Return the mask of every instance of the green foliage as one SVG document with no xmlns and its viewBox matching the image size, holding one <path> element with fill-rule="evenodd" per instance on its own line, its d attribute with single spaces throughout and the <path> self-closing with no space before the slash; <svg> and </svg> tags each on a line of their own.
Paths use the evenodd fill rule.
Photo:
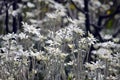
<svg viewBox="0 0 120 80">
<path fill-rule="evenodd" d="M 68 80 L 72 80 L 72 77 L 70 76 L 68 76 Z"/>
<path fill-rule="evenodd" d="M 107 29 L 111 29 L 113 25 L 114 22 L 113 19 L 111 19 L 107 22 L 106 27 Z"/>
</svg>

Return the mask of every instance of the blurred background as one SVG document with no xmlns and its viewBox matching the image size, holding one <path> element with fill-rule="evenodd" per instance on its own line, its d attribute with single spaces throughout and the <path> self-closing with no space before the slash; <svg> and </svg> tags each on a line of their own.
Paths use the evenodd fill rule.
<svg viewBox="0 0 120 80">
<path fill-rule="evenodd" d="M 79 24 L 83 26 L 82 28 L 90 32 L 92 32 L 95 37 L 102 41 L 105 39 L 109 40 L 110 39 L 113 37 L 119 37 L 120 29 L 120 1 L 118 0 L 50 0 L 52 1 L 48 0 L 0 0 L 0 34 L 12 33 L 12 32 L 16 33 L 22 31 L 22 21 L 25 22 L 32 24 L 33 24 L 40 26 L 41 24 L 44 29 L 46 25 L 47 27 L 49 22 L 48 20 L 47 24 L 44 20 L 46 17 L 46 13 L 52 12 L 55 11 L 55 6 L 59 6 L 59 4 L 63 6 L 67 10 L 66 12 L 67 16 L 71 17 L 73 19 L 79 19 L 84 21 L 84 24 Z M 55 21 L 55 25 L 59 27 L 58 29 L 67 25 L 67 21 L 66 23 L 64 17 L 62 17 Z M 55 2 L 55 4 L 51 3 L 54 2 Z M 86 19 L 83 19 L 84 18 Z M 85 29 L 86 28 L 88 29 Z M 105 38 L 102 38 L 103 37 Z"/>
</svg>

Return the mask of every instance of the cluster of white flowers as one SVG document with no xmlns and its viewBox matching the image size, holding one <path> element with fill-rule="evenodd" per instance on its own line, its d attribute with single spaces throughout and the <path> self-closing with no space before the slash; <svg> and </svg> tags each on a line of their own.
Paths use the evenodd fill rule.
<svg viewBox="0 0 120 80">
<path fill-rule="evenodd" d="M 28 23 L 23 23 L 24 31 L 30 33 L 37 35 L 40 35 L 40 29 L 36 29 L 35 26 L 31 25 L 26 24 Z"/>
<path fill-rule="evenodd" d="M 88 63 L 85 64 L 85 68 L 86 67 L 92 71 L 92 70 L 101 69 L 105 68 L 105 66 L 99 59 L 99 61 Z"/>
<path fill-rule="evenodd" d="M 86 32 L 82 29 L 82 25 L 84 25 L 85 21 L 85 14 L 81 13 L 78 14 L 78 19 L 71 18 L 66 15 L 67 11 L 66 6 L 62 6 L 64 5 L 58 3 L 53 0 L 39 0 L 39 2 L 43 3 L 51 8 L 49 12 L 46 8 L 41 9 L 40 12 L 36 13 L 35 14 L 30 12 L 29 10 L 22 14 L 28 19 L 28 23 L 23 23 L 23 31 L 21 31 L 17 33 L 10 33 L 3 35 L 0 36 L 0 74 L 4 74 L 0 76 L 1 80 L 33 80 L 36 76 L 36 75 L 44 77 L 44 79 L 42 80 L 88 80 L 89 78 L 92 80 L 96 80 L 111 79 L 115 80 L 118 79 L 120 72 L 118 71 L 120 68 L 120 45 L 116 43 L 114 43 L 119 41 L 117 39 L 113 40 L 114 42 L 111 41 L 105 42 L 100 43 L 92 34 L 88 32 L 88 36 L 84 36 Z M 100 1 L 96 0 L 90 0 L 90 4 L 93 3 L 90 7 L 93 11 L 101 7 L 105 9 L 105 10 L 109 9 L 109 5 L 106 9 L 105 6 L 107 5 L 102 5 Z M 84 7 L 83 0 L 72 0 L 79 6 L 83 8 Z M 28 2 L 26 7 L 33 8 L 38 7 L 34 3 Z M 44 17 L 37 20 L 35 19 L 36 15 L 40 15 L 41 12 L 44 12 Z M 19 11 L 13 11 L 11 15 L 16 16 Z M 88 57 L 92 57 L 94 61 L 88 61 Z M 93 49 L 91 52 L 91 47 L 93 47 Z M 27 1 L 29 0 L 25 0 L 23 1 Z M 109 39 L 108 37 L 107 35 L 107 39 Z M 96 7 L 93 9 L 91 8 Z M 71 6 L 74 7 L 76 6 Z M 61 28 L 56 28 L 59 27 Z M 87 61 L 89 62 L 84 62 Z M 85 77 L 87 76 L 88 78 Z"/>
<path fill-rule="evenodd" d="M 104 48 L 101 48 L 96 51 L 93 51 L 93 53 L 98 55 L 100 59 L 101 58 L 106 59 L 110 59 L 112 51 Z"/>
<path fill-rule="evenodd" d="M 67 58 L 69 55 L 70 57 L 75 56 L 74 52 L 76 51 L 74 50 L 76 43 L 70 43 L 75 40 L 75 37 L 73 36 L 79 37 L 78 42 L 80 41 L 82 42 L 77 45 L 79 45 L 83 44 L 87 42 L 88 39 L 88 42 L 91 37 L 92 40 L 93 36 L 90 36 L 89 39 L 85 38 L 84 39 L 86 39 L 86 42 L 82 41 L 84 42 L 81 41 L 83 38 L 81 37 L 84 35 L 84 31 L 75 25 L 74 24 L 70 24 L 64 28 L 62 28 L 52 33 L 55 35 L 54 37 L 46 36 L 39 34 L 41 33 L 41 29 L 36 27 L 37 26 L 30 25 L 26 23 L 23 23 L 23 26 L 24 32 L 16 33 L 17 34 L 11 33 L 1 36 L 3 46 L 0 48 L 4 53 L 2 54 L 1 52 L 2 58 L 6 60 L 4 62 L 7 60 L 8 61 L 12 61 L 13 59 L 13 63 L 12 65 L 16 64 L 16 68 L 23 65 L 24 63 L 24 65 L 28 67 L 26 67 L 25 68 L 29 67 L 30 65 L 30 61 L 29 57 L 32 57 L 38 61 L 43 61 L 44 65 L 47 65 L 45 69 L 44 71 L 43 69 L 44 74 L 48 75 L 45 77 L 48 78 L 47 76 L 53 76 L 53 74 L 52 72 L 57 69 L 58 73 L 58 74 L 62 75 L 64 72 L 61 72 L 61 70 L 63 71 L 64 69 L 64 67 L 73 66 L 73 65 L 78 66 L 77 61 L 74 57 L 72 61 L 64 62 Z M 68 45 L 68 50 L 71 49 L 72 49 L 75 51 L 70 52 L 65 49 L 61 48 L 64 46 L 67 47 Z M 46 70 L 49 70 L 50 72 L 51 73 L 46 73 Z M 66 45 L 62 43 L 64 43 L 64 41 L 68 42 Z M 38 64 L 32 64 L 34 67 Z M 43 49 L 45 50 L 41 50 L 41 47 L 45 48 Z M 33 39 L 37 37 L 40 40 L 36 39 Z M 2 62 L 1 64 L 5 65 L 5 63 Z M 39 68 L 34 68 L 34 70 L 38 69 Z M 60 67 L 60 71 L 58 68 L 56 67 Z M 5 58 L 2 56 L 6 55 Z M 21 68 L 22 70 L 24 67 Z M 82 46 L 78 47 L 81 48 L 81 47 Z M 77 49 L 76 52 L 78 52 Z M 20 73 L 23 74 L 23 72 Z M 23 63 L 22 65 L 21 62 Z M 66 50 L 66 52 L 64 51 Z M 45 37 L 47 38 L 44 38 Z M 18 65 L 20 66 L 17 66 Z"/>
<path fill-rule="evenodd" d="M 64 40 L 71 41 L 72 40 L 74 36 L 74 32 L 78 34 L 80 35 L 78 36 L 82 36 L 84 33 L 84 31 L 78 27 L 72 24 L 71 24 L 66 27 L 57 31 L 56 32 L 56 37 L 55 35 L 56 39 L 60 40 Z"/>
</svg>

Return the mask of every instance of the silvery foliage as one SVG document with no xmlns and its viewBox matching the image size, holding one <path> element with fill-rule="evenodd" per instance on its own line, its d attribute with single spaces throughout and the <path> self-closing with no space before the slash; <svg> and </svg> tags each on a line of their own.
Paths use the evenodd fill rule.
<svg viewBox="0 0 120 80">
<path fill-rule="evenodd" d="M 31 18 L 35 17 L 38 13 L 34 14 L 30 12 L 28 12 L 24 13 L 29 20 L 30 24 L 23 22 L 23 32 L 5 34 L 0 36 L 0 45 L 1 43 L 0 50 L 0 79 L 3 80 L 33 80 L 38 78 L 38 80 L 42 78 L 44 79 L 42 80 L 68 80 L 66 79 L 75 80 L 90 80 L 88 79 L 97 80 L 108 80 L 106 79 L 118 80 L 120 75 L 119 68 L 120 70 L 120 45 L 113 41 L 106 42 L 102 43 L 98 43 L 96 42 L 100 40 L 95 39 L 93 35 L 89 32 L 87 37 L 84 36 L 85 32 L 82 28 L 84 23 L 85 18 L 84 14 L 80 13 L 79 18 L 80 19 L 72 19 L 66 15 L 66 7 L 62 5 L 57 3 L 53 0 L 46 0 L 45 3 L 48 4 L 49 2 L 49 7 L 54 9 L 54 11 L 46 13 L 45 16 L 42 20 L 36 20 Z M 106 8 L 110 8 L 109 7 L 103 7 L 107 5 L 103 5 L 97 0 L 90 0 L 92 4 L 90 7 L 91 11 L 100 7 Z M 90 63 L 86 62 L 83 65 L 86 55 L 87 57 L 87 61 L 91 44 L 96 49 L 92 51 L 92 58 L 97 61 L 91 61 Z M 27 7 L 32 8 L 36 7 L 33 3 L 29 2 L 28 1 Z M 13 11 L 11 14 L 15 17 L 19 11 Z M 63 24 L 69 24 L 63 26 L 65 27 L 61 28 L 60 29 L 61 21 L 62 20 L 63 20 Z M 81 4 L 84 2 L 82 0 L 73 0 L 78 3 Z M 44 0 L 37 0 L 39 1 L 43 1 L 44 3 Z M 85 5 L 81 5 L 82 8 Z M 25 8 L 27 6 L 22 7 Z"/>
</svg>

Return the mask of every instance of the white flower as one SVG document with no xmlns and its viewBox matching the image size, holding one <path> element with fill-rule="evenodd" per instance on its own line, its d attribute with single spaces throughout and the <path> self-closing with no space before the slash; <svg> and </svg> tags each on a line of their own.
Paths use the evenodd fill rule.
<svg viewBox="0 0 120 80">
<path fill-rule="evenodd" d="M 107 77 L 107 80 L 116 80 L 118 79 L 114 76 L 110 75 L 111 76 Z"/>
<path fill-rule="evenodd" d="M 66 15 L 66 13 L 61 11 L 57 13 L 59 14 L 57 15 L 64 16 Z"/>
<path fill-rule="evenodd" d="M 35 14 L 30 12 L 26 12 L 26 17 L 34 17 L 35 15 Z"/>
<path fill-rule="evenodd" d="M 50 7 L 57 9 L 55 10 L 60 10 L 64 12 L 66 11 L 65 7 L 61 4 L 58 3 L 53 0 L 49 0 L 50 4 L 51 2 Z"/>
<path fill-rule="evenodd" d="M 51 45 L 55 43 L 51 40 L 47 40 L 47 41 L 44 42 Z"/>
<path fill-rule="evenodd" d="M 56 35 L 55 37 L 55 41 L 59 43 L 62 43 L 62 37 L 59 36 L 61 35 Z"/>
<path fill-rule="evenodd" d="M 24 31 L 30 33 L 35 34 L 39 36 L 40 34 L 40 29 L 36 29 L 35 26 L 31 25 L 26 24 L 28 23 L 23 23 Z"/>
<path fill-rule="evenodd" d="M 72 44 L 68 44 L 69 48 L 73 49 L 74 47 L 74 45 Z"/>
<path fill-rule="evenodd" d="M 17 35 L 13 33 L 9 33 L 2 37 L 3 40 L 8 40 L 13 38 L 16 39 L 17 37 Z"/>
<path fill-rule="evenodd" d="M 103 64 L 99 59 L 98 61 L 90 63 L 86 63 L 85 66 L 87 68 L 91 70 L 94 70 L 100 68 L 105 68 L 105 64 L 104 66 Z"/>
<path fill-rule="evenodd" d="M 120 53 L 116 52 L 118 53 L 114 54 L 115 57 L 119 59 L 120 59 Z"/>
<path fill-rule="evenodd" d="M 47 17 L 51 18 L 52 19 L 58 18 L 56 17 L 58 16 L 54 13 L 46 13 Z"/>
<path fill-rule="evenodd" d="M 75 25 L 78 25 L 80 22 L 81 21 L 76 19 L 72 19 L 69 17 L 67 18 L 68 20 L 69 21 Z"/>
<path fill-rule="evenodd" d="M 28 37 L 26 34 L 21 32 L 22 33 L 18 34 L 18 37 L 21 39 L 27 39 Z"/>
<path fill-rule="evenodd" d="M 108 4 L 105 4 L 101 5 L 101 6 L 104 12 L 105 11 L 107 10 L 110 9 L 110 5 Z"/>
<path fill-rule="evenodd" d="M 94 36 L 92 34 L 88 33 L 88 37 L 87 38 L 89 42 L 88 44 L 90 45 L 95 43 L 97 40 L 98 39 L 94 38 Z"/>
<path fill-rule="evenodd" d="M 96 0 L 94 0 L 90 3 L 92 3 L 93 7 L 98 8 L 102 5 L 100 1 Z"/>
<path fill-rule="evenodd" d="M 38 21 L 34 19 L 33 19 L 28 20 L 32 23 L 37 23 Z"/>
<path fill-rule="evenodd" d="M 37 52 L 36 56 L 35 56 L 37 60 L 48 60 L 48 56 L 47 58 L 44 54 L 44 52 L 40 51 L 41 52 Z"/>
<path fill-rule="evenodd" d="M 11 14 L 13 15 L 11 16 L 15 16 L 14 17 L 18 15 L 19 12 L 20 14 L 21 10 L 19 9 L 15 10 L 13 10 Z"/>
<path fill-rule="evenodd" d="M 111 56 L 112 51 L 104 48 L 102 48 L 98 49 L 95 53 L 96 54 L 101 58 L 105 59 L 109 59 Z"/>
<path fill-rule="evenodd" d="M 27 6 L 30 8 L 36 7 L 35 6 L 33 3 L 29 2 L 27 2 Z"/>
<path fill-rule="evenodd" d="M 69 65 L 73 65 L 74 63 L 74 61 L 70 61 L 66 64 Z"/>
<path fill-rule="evenodd" d="M 108 42 L 98 43 L 93 46 L 98 47 L 102 47 L 107 48 L 116 47 L 118 45 L 113 42 L 109 41 Z"/>
<path fill-rule="evenodd" d="M 81 37 L 84 33 L 84 31 L 78 27 L 74 27 L 73 31 L 81 35 Z"/>
<path fill-rule="evenodd" d="M 67 27 L 62 29 L 61 29 L 57 31 L 56 30 L 56 34 L 55 38 L 59 41 L 64 40 L 70 41 L 71 40 L 73 36 L 72 35 L 72 30 L 74 30 Z M 57 38 L 58 38 L 59 39 L 57 39 Z"/>
<path fill-rule="evenodd" d="M 67 15 L 66 14 L 66 13 L 60 10 L 56 10 L 55 12 L 50 13 L 46 13 L 47 17 L 53 19 L 63 16 Z"/>
<path fill-rule="evenodd" d="M 87 63 L 86 62 L 85 67 L 91 70 L 95 70 L 96 68 L 93 64 Z"/>
<path fill-rule="evenodd" d="M 104 39 L 111 39 L 112 37 L 112 35 L 106 35 L 105 34 Z"/>
<path fill-rule="evenodd" d="M 113 38 L 114 43 L 115 42 L 119 42 L 120 40 L 119 38 Z"/>
<path fill-rule="evenodd" d="M 29 52 L 30 56 L 36 56 L 40 53 L 39 52 L 35 52 L 31 50 Z"/>
<path fill-rule="evenodd" d="M 17 15 L 17 11 L 13 11 L 12 14 L 12 16 L 16 17 L 15 16 Z"/>
<path fill-rule="evenodd" d="M 78 15 L 78 19 L 79 23 L 78 21 L 79 25 L 81 23 L 85 23 L 85 19 L 86 19 L 84 14 L 80 13 L 78 13 L 79 17 Z"/>
<path fill-rule="evenodd" d="M 69 55 L 66 53 L 60 53 L 61 58 L 63 59 L 67 56 Z"/>
</svg>

